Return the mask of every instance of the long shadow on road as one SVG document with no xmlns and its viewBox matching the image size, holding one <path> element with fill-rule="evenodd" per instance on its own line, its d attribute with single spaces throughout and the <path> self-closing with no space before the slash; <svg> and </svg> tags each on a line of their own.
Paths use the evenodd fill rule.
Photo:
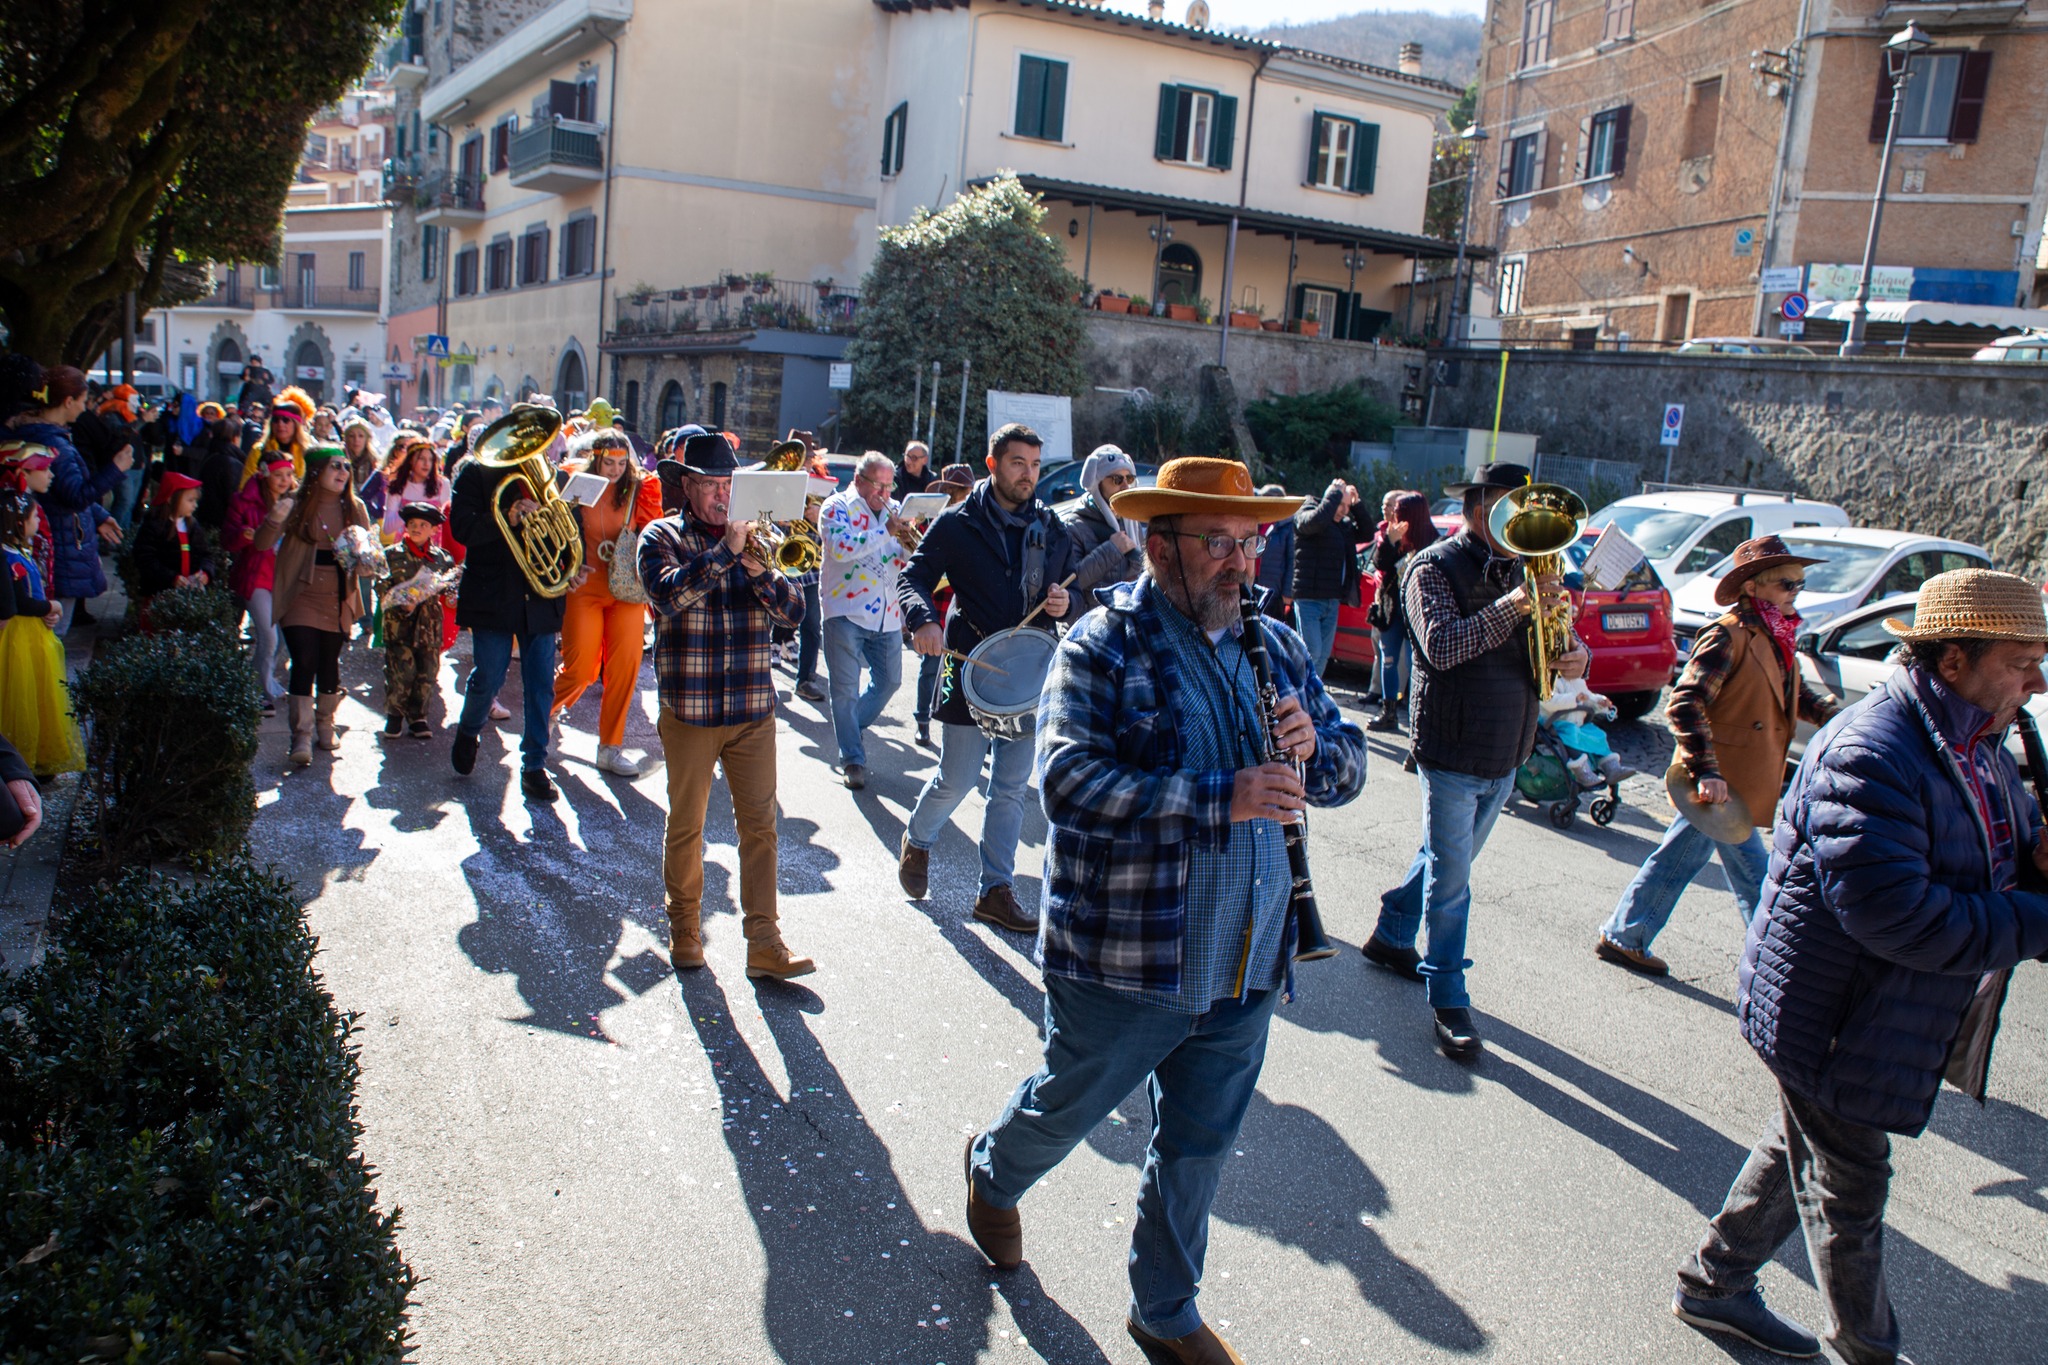
<svg viewBox="0 0 2048 1365">
<path fill-rule="evenodd" d="M 871 1365 L 878 1362 L 971 1359 L 990 1347 L 996 1296 L 1004 1297 L 1025 1341 L 1038 1358 L 1061 1365 L 1109 1365 L 1086 1328 L 1045 1294 L 1028 1267 L 996 1280 L 980 1253 L 961 1237 L 925 1226 L 902 1188 L 886 1146 L 861 1115 L 805 1018 L 824 1009 L 819 996 L 799 986 L 771 983 L 755 996 L 789 1079 L 789 1094 L 779 1092 L 747 1041 L 732 1025 L 727 995 L 710 972 L 691 972 L 680 981 L 684 1003 L 714 1072 L 722 1103 L 722 1131 L 768 1263 L 762 1320 L 778 1359 L 805 1365 Z"/>
</svg>

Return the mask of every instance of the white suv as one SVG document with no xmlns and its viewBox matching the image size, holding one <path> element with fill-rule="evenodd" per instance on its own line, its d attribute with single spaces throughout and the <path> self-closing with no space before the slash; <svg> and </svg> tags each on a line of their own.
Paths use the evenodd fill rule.
<svg viewBox="0 0 2048 1365">
<path fill-rule="evenodd" d="M 1588 524 L 1593 531 L 1614 523 L 1642 549 L 1667 587 L 1675 591 L 1728 555 L 1742 542 L 1765 534 L 1783 534 L 1800 527 L 1848 526 L 1848 513 L 1834 504 L 1797 498 L 1793 494 L 1749 489 L 1647 484 L 1643 493 L 1614 501 L 1593 514 Z"/>
</svg>

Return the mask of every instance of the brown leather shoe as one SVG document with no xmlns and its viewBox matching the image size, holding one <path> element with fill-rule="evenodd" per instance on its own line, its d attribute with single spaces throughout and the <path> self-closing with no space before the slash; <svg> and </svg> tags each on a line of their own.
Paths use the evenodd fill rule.
<svg viewBox="0 0 2048 1365">
<path fill-rule="evenodd" d="M 906 834 L 902 842 L 899 863 L 899 881 L 905 893 L 914 899 L 925 899 L 928 893 L 929 850 L 917 848 L 910 843 Z"/>
<path fill-rule="evenodd" d="M 683 913 L 672 911 L 668 914 L 670 929 L 671 965 L 677 971 L 700 969 L 705 965 L 704 944 L 700 916 L 696 913 Z"/>
<path fill-rule="evenodd" d="M 1019 933 L 1036 934 L 1039 927 L 1038 918 L 1026 914 L 1015 898 L 1010 885 L 1001 885 L 991 888 L 979 897 L 972 911 L 974 918 L 999 928 Z"/>
<path fill-rule="evenodd" d="M 1668 975 L 1668 963 L 1651 952 L 1632 949 L 1616 943 L 1602 934 L 1596 941 L 1596 956 L 1644 975 L 1656 977 Z"/>
<path fill-rule="evenodd" d="M 817 969 L 812 959 L 792 955 L 784 944 L 778 939 L 765 943 L 750 943 L 747 956 L 746 976 L 750 978 L 784 980 L 809 974 Z"/>
<path fill-rule="evenodd" d="M 1186 1336 L 1173 1339 L 1165 1339 L 1154 1336 L 1134 1323 L 1127 1321 L 1127 1331 L 1151 1365 L 1245 1365 L 1243 1357 L 1205 1323 Z"/>
<path fill-rule="evenodd" d="M 1016 1208 L 998 1209 L 983 1201 L 976 1190 L 972 1174 L 972 1151 L 978 1135 L 968 1138 L 965 1154 L 968 1193 L 966 1215 L 968 1229 L 974 1241 L 995 1268 L 1004 1271 L 1014 1270 L 1022 1264 L 1021 1218 Z"/>
</svg>

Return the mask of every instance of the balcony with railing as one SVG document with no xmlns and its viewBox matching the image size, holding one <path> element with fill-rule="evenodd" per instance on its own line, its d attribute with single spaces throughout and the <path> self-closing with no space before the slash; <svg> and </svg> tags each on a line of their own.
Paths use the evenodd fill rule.
<svg viewBox="0 0 2048 1365">
<path fill-rule="evenodd" d="M 382 197 L 386 202 L 395 204 L 413 202 L 418 194 L 421 182 L 419 159 L 415 156 L 386 158 L 382 168 Z"/>
<path fill-rule="evenodd" d="M 484 178 L 437 169 L 422 177 L 418 192 L 419 221 L 423 224 L 462 225 L 481 222 L 484 216 Z"/>
<path fill-rule="evenodd" d="M 255 290 L 245 285 L 238 271 L 215 279 L 212 292 L 192 301 L 189 307 L 252 310 L 255 306 Z"/>
<path fill-rule="evenodd" d="M 509 147 L 510 184 L 515 188 L 560 194 L 582 188 L 603 179 L 602 133 L 599 125 L 554 117 L 523 129 L 512 136 Z"/>
<path fill-rule="evenodd" d="M 307 157 L 302 163 L 303 168 L 317 177 L 331 177 L 341 179 L 353 179 L 360 171 L 356 149 L 352 146 L 330 141 L 326 154 L 320 157 Z"/>
<path fill-rule="evenodd" d="M 765 272 L 758 275 L 727 274 L 710 284 L 660 290 L 636 290 L 617 296 L 613 340 L 634 347 L 656 344 L 696 345 L 742 333 L 772 330 L 844 336 L 853 333 L 858 310 L 858 295 L 827 280 L 807 283 L 777 280 Z"/>
<path fill-rule="evenodd" d="M 278 291 L 275 306 L 287 309 L 337 310 L 376 313 L 380 303 L 379 289 L 371 287 L 325 286 L 305 283 L 296 279 L 286 279 Z"/>
</svg>

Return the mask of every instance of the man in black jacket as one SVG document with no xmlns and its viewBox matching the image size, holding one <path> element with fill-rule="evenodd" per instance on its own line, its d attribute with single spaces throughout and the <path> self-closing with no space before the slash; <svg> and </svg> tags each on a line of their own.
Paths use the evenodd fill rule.
<svg viewBox="0 0 2048 1365">
<path fill-rule="evenodd" d="M 929 448 L 921 441 L 913 440 L 906 445 L 894 477 L 893 495 L 899 500 L 907 495 L 929 491 L 938 478 L 937 472 L 931 467 Z"/>
<path fill-rule="evenodd" d="M 1360 518 L 1360 494 L 1355 486 L 1334 478 L 1320 499 L 1304 499 L 1302 510 L 1294 516 L 1294 565 L 1291 592 L 1302 637 L 1318 675 L 1324 670 L 1333 650 L 1339 606 L 1357 606 L 1361 600 L 1358 543 L 1372 539 L 1372 528 Z"/>
<path fill-rule="evenodd" d="M 1405 576 L 1404 599 L 1416 656 L 1411 687 L 1413 754 L 1425 790 L 1423 842 L 1402 884 L 1384 893 L 1377 926 L 1361 950 L 1370 961 L 1426 985 L 1439 1044 L 1454 1059 L 1470 1058 L 1480 1050 L 1464 978 L 1471 867 L 1511 789 L 1515 772 L 1532 753 L 1539 701 L 1529 655 L 1530 618 L 1539 600 L 1548 607 L 1570 601 L 1556 578 L 1525 584 L 1522 562 L 1492 540 L 1487 514 L 1504 494 L 1527 484 L 1530 472 L 1518 464 L 1483 465 L 1473 482 L 1446 486 L 1445 493 L 1463 498 L 1464 529 L 1416 553 Z M 1551 662 L 1560 677 L 1582 677 L 1591 656 L 1576 640 Z M 1427 909 L 1427 955 L 1415 949 Z"/>
<path fill-rule="evenodd" d="M 992 477 L 933 522 L 898 583 L 905 621 L 919 655 L 967 654 L 987 636 L 1018 626 L 1030 610 L 1044 604 L 1030 625 L 1052 631 L 1056 621 L 1078 618 L 1088 605 L 1061 585 L 1074 567 L 1074 549 L 1066 525 L 1035 496 L 1042 441 L 1029 428 L 1010 423 L 993 434 L 986 463 Z M 993 750 L 980 848 L 981 868 L 974 918 L 1016 932 L 1037 932 L 1037 917 L 1022 910 L 1010 887 L 1034 754 L 1034 736 L 1028 722 L 999 737 L 984 732 L 967 705 L 958 661 L 948 656 L 941 672 L 936 716 L 942 724 L 941 764 L 922 792 L 907 824 L 899 860 L 899 881 L 908 895 L 921 899 L 927 895 L 929 850 L 967 792 L 979 784 L 982 761 Z M 954 594 L 950 623 L 942 625 L 932 600 L 941 578 L 949 580 Z"/>
<path fill-rule="evenodd" d="M 559 795 L 545 770 L 559 635 L 564 617 L 564 599 L 540 595 L 520 568 L 493 509 L 499 506 L 514 530 L 538 505 L 501 469 L 471 459 L 456 477 L 450 510 L 450 530 L 467 551 L 455 610 L 458 625 L 472 631 L 473 664 L 450 757 L 456 772 L 467 776 L 474 768 L 481 734 L 491 704 L 508 673 L 515 641 L 519 648 L 524 711 L 521 749 L 523 794 L 530 800 L 552 803 Z M 501 426 L 542 422 L 545 409 L 520 403 L 479 435 L 479 444 Z M 579 584 L 591 569 L 586 565 L 575 581 Z"/>
</svg>

